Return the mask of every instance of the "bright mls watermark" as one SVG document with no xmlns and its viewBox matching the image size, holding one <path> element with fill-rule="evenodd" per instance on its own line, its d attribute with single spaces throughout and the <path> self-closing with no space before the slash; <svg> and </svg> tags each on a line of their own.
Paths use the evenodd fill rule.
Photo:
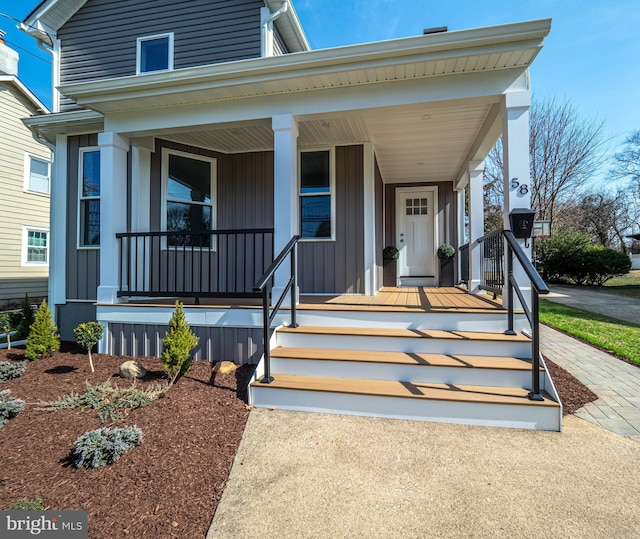
<svg viewBox="0 0 640 539">
<path fill-rule="evenodd" d="M 0 512 L 0 537 L 4 539 L 14 539 L 38 536 L 49 539 L 88 539 L 88 516 L 87 511 L 31 511 L 7 510 Z"/>
</svg>

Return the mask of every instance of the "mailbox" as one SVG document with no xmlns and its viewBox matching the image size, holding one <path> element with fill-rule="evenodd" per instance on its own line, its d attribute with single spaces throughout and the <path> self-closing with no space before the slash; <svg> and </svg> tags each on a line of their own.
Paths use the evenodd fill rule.
<svg viewBox="0 0 640 539">
<path fill-rule="evenodd" d="M 511 211 L 509 215 L 511 230 L 516 239 L 527 239 L 531 237 L 534 222 L 535 212 L 527 208 L 516 208 Z"/>
</svg>

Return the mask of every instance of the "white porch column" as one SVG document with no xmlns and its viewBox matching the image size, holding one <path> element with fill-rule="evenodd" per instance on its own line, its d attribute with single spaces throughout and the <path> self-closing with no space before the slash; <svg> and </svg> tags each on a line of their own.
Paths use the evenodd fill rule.
<svg viewBox="0 0 640 539">
<path fill-rule="evenodd" d="M 66 303 L 66 248 L 76 248 L 75 244 L 68 246 L 66 242 L 67 238 L 67 157 L 68 139 L 66 135 L 57 135 L 52 171 L 50 207 L 50 218 L 49 281 L 48 300 L 55 318 L 58 310 L 54 306 Z"/>
<path fill-rule="evenodd" d="M 373 145 L 369 142 L 364 143 L 363 169 L 364 183 L 363 189 L 364 191 L 364 270 L 365 274 L 364 281 L 364 291 L 365 295 L 374 295 L 379 287 L 376 281 L 376 211 L 375 188 L 375 166 Z"/>
<path fill-rule="evenodd" d="M 514 208 L 531 208 L 531 191 L 529 158 L 529 122 L 528 113 L 530 105 L 530 91 L 519 91 L 506 93 L 503 105 L 503 153 L 504 229 L 510 229 L 509 214 Z M 514 276 L 524 294 L 525 299 L 529 297 L 530 283 L 517 261 L 514 265 Z M 518 240 L 529 259 L 531 255 L 530 247 L 524 248 L 525 240 Z M 514 305 L 518 308 L 519 302 L 515 297 Z M 505 286 L 504 294 L 505 300 L 507 291 Z"/>
<path fill-rule="evenodd" d="M 484 210 L 483 185 L 484 161 L 473 161 L 469 163 L 469 204 L 470 208 L 469 221 L 469 278 L 468 289 L 470 293 L 477 294 L 481 292 L 480 286 L 482 277 L 481 256 L 482 245 L 477 240 L 484 235 Z"/>
<path fill-rule="evenodd" d="M 455 190 L 456 195 L 457 221 L 457 235 L 458 257 L 458 274 L 456 282 L 460 282 L 462 277 L 462 271 L 460 251 L 460 246 L 464 245 L 466 241 L 465 230 L 465 191 L 463 187 Z"/>
<path fill-rule="evenodd" d="M 277 256 L 293 236 L 299 233 L 299 222 L 297 168 L 297 148 L 298 126 L 294 115 L 285 114 L 272 117 L 272 126 L 274 133 L 274 256 Z M 274 302 L 280 296 L 290 276 L 289 263 L 285 262 L 275 276 L 273 291 Z M 294 295 L 298 298 L 298 289 Z"/>
<path fill-rule="evenodd" d="M 126 232 L 127 214 L 127 152 L 129 148 L 129 143 L 127 139 L 116 133 L 110 132 L 99 133 L 98 142 L 100 149 L 100 285 L 97 291 L 97 302 L 102 303 L 118 303 L 117 291 L 119 284 L 119 244 L 115 236 L 116 232 Z"/>
</svg>

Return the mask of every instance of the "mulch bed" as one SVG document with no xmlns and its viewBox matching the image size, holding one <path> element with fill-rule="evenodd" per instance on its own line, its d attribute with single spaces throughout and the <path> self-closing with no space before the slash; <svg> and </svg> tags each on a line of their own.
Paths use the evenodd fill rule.
<svg viewBox="0 0 640 539">
<path fill-rule="evenodd" d="M 0 390 L 11 389 L 11 396 L 29 403 L 22 412 L 0 429 L 0 510 L 24 498 L 41 498 L 46 509 L 83 509 L 89 512 L 89 534 L 92 539 L 120 537 L 145 538 L 200 538 L 205 536 L 222 493 L 247 420 L 246 387 L 254 367 L 245 365 L 232 374 L 212 376 L 210 363 L 198 360 L 189 374 L 168 391 L 165 397 L 146 406 L 132 411 L 116 424 L 102 423 L 94 410 L 43 411 L 38 409 L 37 402 L 55 400 L 70 392 L 84 393 L 87 382 L 96 385 L 109 379 L 120 387 L 128 387 L 132 382 L 117 376 L 119 364 L 131 358 L 94 355 L 95 373 L 91 373 L 86 354 L 68 344 L 63 350 L 47 358 L 29 363 L 22 378 L 0 383 Z M 68 463 L 73 443 L 84 432 L 105 426 L 135 425 L 143 430 L 143 443 L 111 466 L 95 469 L 77 469 Z M 154 358 L 138 359 L 150 373 L 149 381 L 136 381 L 139 387 L 164 381 L 161 362 Z M 0 350 L 0 361 L 23 360 L 24 349 Z"/>
<path fill-rule="evenodd" d="M 28 404 L 20 414 L 0 429 L 0 510 L 20 500 L 41 498 L 46 509 L 83 509 L 89 512 L 89 534 L 92 539 L 120 537 L 145 538 L 204 538 L 226 483 L 249 413 L 246 404 L 246 387 L 253 370 L 252 366 L 241 367 L 234 374 L 212 375 L 210 363 L 202 361 L 195 362 L 193 370 L 168 391 L 165 397 L 145 407 L 130 411 L 126 418 L 117 422 L 115 426 L 136 425 L 143 430 L 144 444 L 123 455 L 114 465 L 93 470 L 77 469 L 68 463 L 73 443 L 84 432 L 104 426 L 92 410 L 45 411 L 38 408 L 38 402 L 55 400 L 72 392 L 83 393 L 87 382 L 96 385 L 108 379 L 123 388 L 132 383 L 117 376 L 119 364 L 131 358 L 94 355 L 95 373 L 91 373 L 86 355 L 72 344 L 65 344 L 62 351 L 44 359 L 28 363 L 26 372 L 18 379 L 0 383 L 0 390 L 11 388 L 11 396 L 25 400 Z M 598 397 L 567 372 L 547 359 L 547 363 L 564 404 L 564 414 L 570 413 Z M 149 372 L 147 379 L 137 382 L 138 388 L 164 380 L 160 360 L 142 357 L 141 362 Z M 0 350 L 0 361 L 22 360 L 24 349 Z"/>
</svg>

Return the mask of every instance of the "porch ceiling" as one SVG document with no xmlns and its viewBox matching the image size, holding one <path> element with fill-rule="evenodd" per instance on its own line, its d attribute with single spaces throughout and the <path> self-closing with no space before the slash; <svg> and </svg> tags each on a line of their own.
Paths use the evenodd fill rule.
<svg viewBox="0 0 640 539">
<path fill-rule="evenodd" d="M 455 181 L 456 175 L 469 152 L 493 104 L 488 98 L 460 103 L 403 106 L 372 109 L 346 115 L 324 115 L 300 118 L 298 143 L 301 148 L 354 144 L 369 142 L 373 143 L 384 182 Z M 163 133 L 162 138 L 176 142 L 206 148 L 225 153 L 238 153 L 273 149 L 273 133 L 269 119 L 206 129 Z"/>
</svg>

